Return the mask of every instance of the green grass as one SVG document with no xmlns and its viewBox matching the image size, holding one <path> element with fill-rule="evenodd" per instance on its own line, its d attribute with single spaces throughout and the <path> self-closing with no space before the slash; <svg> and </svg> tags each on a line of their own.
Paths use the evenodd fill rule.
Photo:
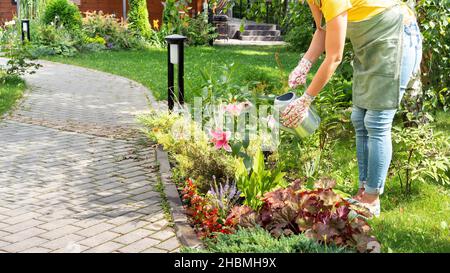
<svg viewBox="0 0 450 273">
<path fill-rule="evenodd" d="M 22 97 L 25 85 L 22 79 L 16 78 L 9 78 L 3 82 L 0 80 L 0 117 L 8 111 L 15 105 L 16 101 Z"/>
<path fill-rule="evenodd" d="M 450 252 L 450 190 L 436 184 L 428 183 L 413 182 L 412 193 L 407 197 L 402 191 L 398 180 L 396 176 L 387 179 L 385 191 L 381 199 L 382 209 L 381 217 L 370 220 L 375 235 L 382 245 L 382 252 L 421 253 Z M 334 149 L 333 153 L 337 166 L 346 166 L 344 176 L 347 181 L 339 181 L 338 189 L 355 194 L 357 189 L 358 174 L 356 160 L 356 149 L 354 140 L 350 138 L 341 141 Z M 437 112 L 435 125 L 437 130 L 450 135 L 450 113 Z"/>
<path fill-rule="evenodd" d="M 388 180 L 385 193 L 382 198 L 382 216 L 371 221 L 374 230 L 374 234 L 382 244 L 383 252 L 450 252 L 450 190 L 434 184 L 413 183 L 413 190 L 411 195 L 405 196 L 401 191 L 399 184 L 395 177 Z M 210 69 L 214 75 L 219 76 L 222 70 L 220 66 L 231 63 L 235 63 L 237 67 L 233 75 L 233 82 L 242 85 L 254 80 L 264 82 L 271 89 L 278 89 L 285 83 L 287 74 L 296 64 L 299 58 L 298 54 L 289 52 L 283 47 L 198 47 L 186 49 L 186 96 L 188 101 L 198 93 L 202 82 L 200 69 Z M 150 89 L 158 99 L 166 99 L 167 78 L 167 58 L 165 50 L 150 49 L 143 51 L 112 51 L 80 55 L 71 58 L 63 57 L 52 57 L 47 59 L 54 61 L 83 66 L 124 76 L 142 83 Z M 345 178 L 339 181 L 338 188 L 346 192 L 352 193 L 356 192 L 357 170 L 355 146 L 353 135 L 339 142 L 334 151 L 336 166 L 348 166 L 338 175 Z M 450 134 L 450 114 L 441 112 L 436 115 L 436 128 L 446 134 Z M 285 71 L 279 71 L 274 55 L 279 52 L 280 59 Z"/>
<path fill-rule="evenodd" d="M 185 92 L 186 100 L 190 101 L 194 96 L 200 94 L 200 88 L 204 82 L 201 76 L 201 69 L 208 69 L 217 79 L 222 73 L 222 65 L 234 63 L 236 68 L 232 76 L 232 82 L 241 85 L 250 81 L 257 81 L 267 84 L 269 89 L 280 88 L 287 80 L 288 72 L 296 66 L 300 54 L 287 51 L 285 47 L 222 47 L 187 47 L 185 54 Z M 47 57 L 48 60 L 87 67 L 123 76 L 139 82 L 149 88 L 157 99 L 167 99 L 167 51 L 163 49 L 148 49 L 137 51 L 109 51 L 78 55 L 74 57 Z M 275 55 L 278 51 L 281 63 L 284 68 L 283 72 L 278 68 Z"/>
</svg>

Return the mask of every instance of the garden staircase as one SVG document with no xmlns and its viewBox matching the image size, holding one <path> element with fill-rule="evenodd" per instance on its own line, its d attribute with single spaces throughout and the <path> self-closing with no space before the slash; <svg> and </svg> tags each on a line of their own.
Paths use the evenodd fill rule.
<svg viewBox="0 0 450 273">
<path fill-rule="evenodd" d="M 244 23 L 244 30 L 241 34 L 240 28 L 242 23 L 240 19 L 232 18 L 229 23 L 229 38 L 240 39 L 244 41 L 282 41 L 281 31 L 277 25 L 273 24 L 258 23 L 254 22 L 248 21 Z"/>
</svg>

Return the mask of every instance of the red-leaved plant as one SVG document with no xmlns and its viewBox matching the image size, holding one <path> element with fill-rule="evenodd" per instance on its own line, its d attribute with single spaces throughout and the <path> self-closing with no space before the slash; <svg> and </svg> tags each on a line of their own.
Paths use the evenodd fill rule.
<svg viewBox="0 0 450 273">
<path fill-rule="evenodd" d="M 200 237 L 214 237 L 213 233 L 217 232 L 229 234 L 232 231 L 224 224 L 225 220 L 219 216 L 219 209 L 211 205 L 208 199 L 198 194 L 198 191 L 196 186 L 191 179 L 187 179 L 184 187 L 181 192 L 182 196 L 182 199 L 185 204 L 185 208 L 197 232 Z"/>
<path fill-rule="evenodd" d="M 371 229 L 366 220 L 367 212 L 363 211 L 349 203 L 337 194 L 331 189 L 302 190 L 297 188 L 297 186 L 292 186 L 287 188 L 275 190 L 264 195 L 264 204 L 262 208 L 258 213 L 254 211 L 249 207 L 243 206 L 233 208 L 227 219 L 226 223 L 231 227 L 241 226 L 246 227 L 260 225 L 270 232 L 273 236 L 278 237 L 283 234 L 287 235 L 303 233 L 309 237 L 327 244 L 331 243 L 340 246 L 347 246 L 356 248 L 360 252 L 366 252 L 377 251 L 379 245 L 375 238 L 370 236 Z"/>
</svg>

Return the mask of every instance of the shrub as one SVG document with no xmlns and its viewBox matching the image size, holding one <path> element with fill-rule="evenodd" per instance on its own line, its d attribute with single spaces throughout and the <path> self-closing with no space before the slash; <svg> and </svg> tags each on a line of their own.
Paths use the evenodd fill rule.
<svg viewBox="0 0 450 273">
<path fill-rule="evenodd" d="M 314 32 L 313 27 L 307 24 L 306 24 L 294 27 L 287 33 L 285 37 L 285 41 L 289 44 L 288 48 L 293 51 L 300 52 L 306 52 L 308 49 Z"/>
<path fill-rule="evenodd" d="M 289 49 L 294 51 L 301 52 L 306 52 L 307 49 L 314 33 L 314 21 L 312 15 L 307 6 L 295 2 L 291 2 L 288 15 L 284 17 L 281 23 L 282 27 L 286 33 L 285 41 L 289 43 Z"/>
<path fill-rule="evenodd" d="M 450 6 L 448 1 L 434 0 L 421 0 L 417 2 L 416 10 L 418 19 L 424 39 L 423 59 L 422 64 L 422 81 L 424 85 L 425 95 L 424 99 L 426 100 L 425 106 L 434 109 L 441 107 L 447 110 L 448 108 L 450 93 L 449 88 L 450 84 L 450 80 L 448 76 L 450 73 L 449 59 L 450 53 L 450 33 L 448 29 L 450 13 Z"/>
<path fill-rule="evenodd" d="M 89 12 L 85 13 L 85 17 L 83 19 L 83 32 L 87 37 L 92 38 L 100 37 L 105 40 L 105 46 L 109 49 L 121 49 L 140 48 L 144 46 L 143 40 L 141 37 L 137 37 L 132 30 L 130 30 L 125 22 L 119 22 L 114 15 L 104 14 L 100 11 L 101 12 Z"/>
<path fill-rule="evenodd" d="M 150 25 L 149 20 L 147 5 L 147 0 L 129 0 L 130 9 L 128 15 L 128 20 L 130 28 L 137 33 L 146 38 L 150 37 L 151 29 Z"/>
<path fill-rule="evenodd" d="M 80 12 L 78 8 L 75 4 L 70 2 L 67 0 L 50 0 L 45 9 L 43 17 L 43 22 L 48 25 L 54 23 L 58 26 L 63 25 L 66 29 L 70 30 L 79 29 L 82 23 L 82 17 Z"/>
<path fill-rule="evenodd" d="M 402 128 L 398 127 L 393 127 L 394 154 L 392 167 L 395 167 L 395 172 L 399 179 L 402 189 L 404 185 L 405 193 L 409 194 L 411 190 L 412 181 L 419 181 L 423 182 L 430 181 L 445 186 L 450 186 L 450 163 L 449 156 L 445 151 L 450 146 L 449 137 L 435 132 L 429 124 L 415 126 Z"/>
<path fill-rule="evenodd" d="M 33 45 L 32 52 L 33 56 L 37 57 L 45 55 L 55 55 L 72 56 L 76 54 L 77 50 L 76 46 L 77 42 L 72 34 L 63 26 L 59 26 L 51 24 L 49 25 L 42 25 L 37 29 L 38 35 L 37 40 L 33 41 Z"/>
<path fill-rule="evenodd" d="M 215 39 L 218 35 L 215 30 L 215 27 L 208 23 L 207 18 L 204 18 L 204 16 L 198 16 L 193 18 L 188 21 L 188 26 L 182 30 L 184 34 L 188 39 L 188 44 L 196 46 L 201 45 L 209 45 L 210 41 Z"/>
<path fill-rule="evenodd" d="M 339 253 L 352 252 L 351 250 L 341 247 L 323 245 L 303 235 L 286 236 L 282 236 L 279 238 L 275 238 L 270 235 L 270 233 L 259 227 L 249 229 L 245 228 L 239 229 L 235 234 L 217 234 L 216 238 L 206 239 L 205 240 L 206 249 L 202 252 L 219 253 Z M 184 252 L 199 252 L 199 250 L 186 248 L 181 251 Z"/>
</svg>

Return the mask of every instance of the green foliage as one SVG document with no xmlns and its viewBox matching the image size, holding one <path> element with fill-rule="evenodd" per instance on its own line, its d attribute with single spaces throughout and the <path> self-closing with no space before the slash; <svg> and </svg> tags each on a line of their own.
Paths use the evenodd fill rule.
<svg viewBox="0 0 450 273">
<path fill-rule="evenodd" d="M 33 40 L 33 45 L 31 50 L 34 57 L 49 55 L 53 55 L 72 56 L 77 53 L 77 47 L 76 49 L 77 42 L 74 38 L 74 32 L 70 32 L 62 25 L 58 26 L 58 25 L 51 24 L 49 25 L 40 25 L 37 31 L 37 40 Z"/>
<path fill-rule="evenodd" d="M 129 3 L 130 9 L 128 15 L 128 20 L 130 29 L 131 29 L 142 36 L 147 38 L 150 37 L 151 29 L 149 21 L 149 18 L 147 6 L 147 0 L 130 0 Z"/>
<path fill-rule="evenodd" d="M 22 97 L 25 87 L 25 83 L 21 78 L 16 75 L 9 75 L 2 69 L 0 69 L 0 121 L 2 115 L 11 109 L 18 99 Z"/>
<path fill-rule="evenodd" d="M 323 245 L 303 235 L 286 236 L 282 236 L 279 238 L 275 238 L 268 232 L 261 228 L 254 228 L 250 229 L 239 229 L 235 234 L 226 234 L 218 233 L 216 238 L 206 239 L 205 241 L 206 249 L 202 250 L 191 249 L 183 248 L 182 253 L 197 252 L 222 253 L 341 253 L 352 252 L 351 250 L 340 247 Z"/>
<path fill-rule="evenodd" d="M 309 47 L 312 37 L 314 33 L 314 21 L 308 7 L 295 2 L 290 3 L 289 15 L 285 17 L 282 22 L 283 29 L 286 30 L 285 41 L 289 43 L 289 49 L 293 51 L 300 52 L 306 52 Z"/>
<path fill-rule="evenodd" d="M 154 111 L 150 114 L 139 118 L 140 123 L 146 127 L 145 131 L 150 138 L 162 145 L 169 152 L 176 163 L 179 171 L 179 175 L 185 178 L 195 178 L 195 183 L 201 193 L 206 193 L 210 188 L 214 178 L 221 184 L 226 183 L 229 179 L 234 177 L 235 169 L 235 159 L 231 156 L 220 150 L 215 149 L 210 143 L 208 137 L 204 132 L 200 130 L 194 122 L 190 121 L 186 123 L 181 117 L 176 114 L 168 114 L 164 112 Z"/>
<path fill-rule="evenodd" d="M 67 0 L 50 0 L 46 6 L 45 9 L 42 20 L 47 25 L 54 24 L 58 27 L 62 25 L 68 30 L 72 30 L 79 29 L 82 24 L 82 17 L 80 12 L 77 6 L 73 3 Z"/>
<path fill-rule="evenodd" d="M 48 0 L 21 0 L 20 3 L 20 9 L 22 18 L 26 18 L 30 19 L 35 18 L 40 18 L 43 14 L 45 10 L 45 6 L 47 5 Z"/>
<path fill-rule="evenodd" d="M 311 26 L 307 25 L 301 25 L 299 26 L 293 27 L 287 34 L 285 37 L 285 41 L 290 44 L 289 45 L 289 49 L 293 51 L 301 52 L 305 52 L 308 50 L 312 37 L 313 33 L 313 29 Z"/>
<path fill-rule="evenodd" d="M 184 28 L 187 26 L 189 18 L 188 15 L 189 14 L 188 5 L 192 0 L 167 0 L 162 4 L 164 5 L 163 16 L 163 26 L 169 34 L 178 34 L 182 33 Z"/>
<path fill-rule="evenodd" d="M 105 41 L 104 45 L 109 49 L 129 49 L 133 48 L 136 49 L 145 47 L 144 38 L 134 35 L 135 33 L 130 29 L 126 23 L 122 21 L 118 21 L 114 15 L 105 14 L 101 12 L 89 12 L 85 13 L 85 17 L 83 19 L 83 33 L 89 38 L 95 38 L 100 37 Z"/>
<path fill-rule="evenodd" d="M 266 193 L 277 187 L 284 186 L 286 183 L 283 178 L 285 174 L 279 170 L 274 171 L 266 169 L 264 160 L 264 156 L 262 152 L 258 151 L 253 159 L 253 165 L 249 173 L 243 159 L 238 162 L 235 174 L 235 180 L 239 189 L 242 193 L 242 196 L 245 197 L 244 204 L 249 206 L 255 210 L 257 210 L 263 205 L 262 196 Z"/>
<path fill-rule="evenodd" d="M 215 29 L 212 25 L 208 23 L 207 19 L 203 16 L 199 16 L 189 19 L 187 26 L 183 29 L 183 33 L 188 39 L 187 41 L 189 45 L 198 46 L 203 45 L 207 45 L 218 36 Z"/>
<path fill-rule="evenodd" d="M 394 172 L 399 178 L 402 188 L 404 183 L 404 189 L 407 194 L 411 194 L 411 186 L 413 181 L 418 181 L 422 182 L 431 181 L 444 186 L 450 186 L 450 165 L 449 154 L 445 152 L 450 145 L 449 137 L 439 133 L 435 133 L 430 124 L 421 125 L 403 128 L 397 127 L 393 127 L 393 139 L 395 146 L 393 165 L 396 168 Z"/>
<path fill-rule="evenodd" d="M 424 39 L 424 47 L 422 67 L 422 83 L 424 84 L 425 96 L 423 99 L 426 101 L 424 106 L 428 110 L 433 110 L 437 107 L 441 107 L 447 110 L 450 100 L 450 90 L 449 92 L 450 80 L 448 76 L 450 73 L 450 66 L 448 65 L 450 61 L 450 34 L 449 30 L 450 18 L 450 0 L 418 0 L 416 8 L 418 19 Z"/>
</svg>

